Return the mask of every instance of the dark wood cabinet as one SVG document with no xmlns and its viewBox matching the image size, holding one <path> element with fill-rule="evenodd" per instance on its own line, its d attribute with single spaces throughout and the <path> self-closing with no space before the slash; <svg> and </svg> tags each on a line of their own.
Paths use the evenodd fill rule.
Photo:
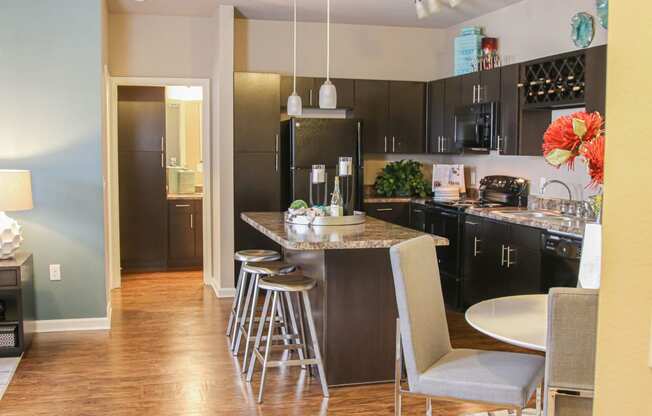
<svg viewBox="0 0 652 416">
<path fill-rule="evenodd" d="M 280 121 L 280 114 L 278 105 L 280 96 L 279 83 L 280 77 L 276 74 L 250 73 L 236 72 L 234 76 L 234 149 L 236 153 L 245 152 L 276 152 L 279 145 Z"/>
<path fill-rule="evenodd" d="M 0 347 L 0 357 L 19 357 L 26 352 L 31 343 L 34 331 L 35 316 L 34 267 L 33 258 L 31 254 L 23 252 L 17 252 L 15 258 L 0 261 L 0 300 L 4 305 L 4 320 L 0 322 L 0 328 L 5 336 L 11 333 L 14 341 L 12 345 L 7 345 Z"/>
<path fill-rule="evenodd" d="M 296 92 L 301 98 L 303 107 L 308 108 L 318 107 L 318 99 L 319 87 L 315 88 L 315 79 L 310 77 L 297 77 L 296 84 Z M 293 76 L 282 76 L 280 79 L 280 92 L 279 101 L 281 108 L 286 108 L 288 98 L 293 92 Z M 275 75 L 273 74 L 255 74 L 258 75 Z"/>
<path fill-rule="evenodd" d="M 534 228 L 468 215 L 464 222 L 463 239 L 462 301 L 464 308 L 484 300 L 504 296 L 541 293 L 541 263 L 540 248 L 541 230 Z"/>
<path fill-rule="evenodd" d="M 337 109 L 353 109 L 355 106 L 355 93 L 354 80 L 350 79 L 331 78 L 331 81 L 336 88 L 337 94 Z M 317 101 L 315 107 L 319 107 L 319 91 L 321 86 L 324 82 L 326 78 L 315 78 L 314 81 L 313 88 L 316 94 Z"/>
<path fill-rule="evenodd" d="M 438 81 L 433 81 L 428 84 L 428 145 L 427 149 L 429 153 L 442 153 L 442 138 L 444 134 L 445 94 L 445 80 L 440 80 Z"/>
<path fill-rule="evenodd" d="M 405 202 L 406 203 L 370 203 L 365 205 L 365 210 L 367 215 L 390 223 L 407 227 L 409 226 L 409 203 Z"/>
<path fill-rule="evenodd" d="M 355 107 L 354 111 L 355 117 L 361 119 L 363 123 L 362 135 L 364 148 L 366 153 L 384 153 L 391 149 L 388 146 L 389 114 L 389 84 L 387 81 L 355 80 Z"/>
<path fill-rule="evenodd" d="M 479 73 L 480 80 L 479 81 L 477 93 L 477 103 L 493 102 L 497 102 L 501 100 L 501 75 L 502 77 L 501 67 L 489 70 L 481 71 Z"/>
<path fill-rule="evenodd" d="M 169 223 L 168 230 L 168 267 L 173 268 L 182 268 L 187 267 L 194 268 L 201 267 L 203 258 L 202 207 L 202 201 L 191 199 L 168 200 L 168 219 Z"/>
<path fill-rule="evenodd" d="M 391 151 L 395 153 L 421 153 L 425 152 L 426 124 L 425 125 L 426 103 L 426 84 L 421 82 L 407 82 L 391 81 L 389 84 L 389 113 L 390 121 Z"/>
<path fill-rule="evenodd" d="M 498 136 L 497 147 L 499 154 L 504 155 L 517 155 L 519 150 L 518 146 L 520 109 L 519 106 L 519 95 L 520 91 L 519 86 L 519 64 L 507 65 L 501 69 L 500 90 L 500 132 Z"/>
<path fill-rule="evenodd" d="M 607 45 L 590 48 L 586 50 L 586 60 L 585 77 L 586 85 L 585 98 L 587 111 L 598 111 L 604 118 L 606 110 L 605 105 L 606 103 Z"/>
<path fill-rule="evenodd" d="M 461 88 L 460 93 L 460 105 L 469 105 L 477 103 L 478 90 L 478 86 L 480 85 L 480 72 L 474 72 L 459 76 Z"/>
<path fill-rule="evenodd" d="M 167 218 L 164 140 L 165 128 L 165 93 L 162 87 L 122 87 L 118 88 L 118 148 L 120 224 L 121 265 L 124 270 L 149 269 L 165 269 L 167 250 Z"/>
<path fill-rule="evenodd" d="M 443 144 L 444 151 L 441 153 L 447 153 L 452 152 L 458 147 L 455 143 L 455 112 L 462 104 L 462 83 L 461 76 L 444 79 L 445 87 L 444 127 L 443 136 L 444 137 Z"/>
<path fill-rule="evenodd" d="M 363 120 L 363 142 L 366 153 L 421 153 L 425 152 L 426 128 L 425 118 L 426 104 L 426 84 L 419 82 L 383 81 L 355 80 L 355 117 Z"/>
</svg>

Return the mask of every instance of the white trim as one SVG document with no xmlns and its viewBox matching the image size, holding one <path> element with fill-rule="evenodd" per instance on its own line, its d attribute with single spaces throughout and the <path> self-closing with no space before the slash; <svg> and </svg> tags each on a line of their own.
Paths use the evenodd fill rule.
<svg viewBox="0 0 652 416">
<path fill-rule="evenodd" d="M 102 317 L 100 318 L 65 319 L 45 320 L 40 320 L 34 321 L 34 328 L 36 333 L 57 332 L 79 331 L 96 330 L 110 330 L 110 317 Z"/>
<path fill-rule="evenodd" d="M 111 77 L 111 104 L 110 108 L 111 114 L 108 160 L 113 166 L 115 174 L 109 181 L 108 189 L 116 188 L 116 190 L 110 190 L 108 194 L 117 199 L 119 194 L 117 190 L 119 186 L 117 174 L 117 87 L 121 85 L 144 86 L 168 86 L 177 85 L 202 87 L 203 91 L 202 114 L 202 154 L 204 178 L 203 217 L 203 279 L 205 285 L 209 285 L 212 280 L 213 260 L 213 245 L 214 237 L 212 233 L 213 228 L 212 179 L 211 175 L 213 162 L 212 157 L 211 112 L 211 85 L 209 79 L 201 78 L 157 78 L 135 77 Z M 115 273 L 112 277 L 112 288 L 121 288 L 121 275 Z M 113 264 L 117 261 L 119 271 L 120 253 L 107 260 Z M 119 229 L 114 229 L 114 233 L 119 240 Z"/>
<path fill-rule="evenodd" d="M 234 298 L 235 296 L 235 288 L 220 288 L 218 287 L 219 283 L 215 280 L 211 280 L 211 286 L 216 297 L 219 298 Z"/>
</svg>

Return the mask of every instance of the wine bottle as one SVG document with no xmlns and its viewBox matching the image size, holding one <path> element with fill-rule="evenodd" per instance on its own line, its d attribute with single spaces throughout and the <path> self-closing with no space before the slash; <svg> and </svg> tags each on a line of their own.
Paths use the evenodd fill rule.
<svg viewBox="0 0 652 416">
<path fill-rule="evenodd" d="M 343 216 L 343 202 L 340 190 L 339 176 L 334 177 L 334 188 L 331 199 L 330 210 L 330 215 L 336 217 Z"/>
</svg>

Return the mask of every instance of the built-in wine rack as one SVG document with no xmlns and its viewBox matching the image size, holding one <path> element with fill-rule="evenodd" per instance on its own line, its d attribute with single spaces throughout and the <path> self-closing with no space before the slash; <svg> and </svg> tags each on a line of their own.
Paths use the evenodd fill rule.
<svg viewBox="0 0 652 416">
<path fill-rule="evenodd" d="M 586 58 L 584 52 L 559 56 L 551 60 L 531 62 L 525 65 L 522 81 L 522 88 L 524 95 L 524 106 L 528 108 L 553 107 L 564 107 L 584 102 L 585 96 L 585 74 Z"/>
</svg>

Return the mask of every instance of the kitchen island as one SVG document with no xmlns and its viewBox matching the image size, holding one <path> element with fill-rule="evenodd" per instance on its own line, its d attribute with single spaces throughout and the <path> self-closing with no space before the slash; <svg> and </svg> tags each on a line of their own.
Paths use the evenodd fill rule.
<svg viewBox="0 0 652 416">
<path fill-rule="evenodd" d="M 369 217 L 364 224 L 352 226 L 311 227 L 284 223 L 284 213 L 276 212 L 259 213 L 241 213 L 242 220 L 281 246 L 287 261 L 298 266 L 305 275 L 317 280 L 317 286 L 309 294 L 329 386 L 384 382 L 393 380 L 396 308 L 393 280 L 389 255 L 389 246 L 423 235 L 431 236 L 437 245 L 447 245 L 448 241 L 444 238 L 423 233 Z"/>
</svg>

